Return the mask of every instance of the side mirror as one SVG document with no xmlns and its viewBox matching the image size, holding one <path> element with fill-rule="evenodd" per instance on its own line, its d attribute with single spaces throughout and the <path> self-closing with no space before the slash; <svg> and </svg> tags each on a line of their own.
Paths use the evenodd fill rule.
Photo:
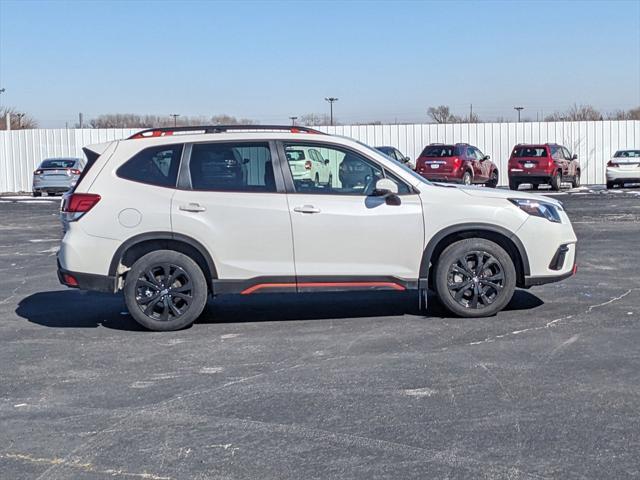
<svg viewBox="0 0 640 480">
<path fill-rule="evenodd" d="M 247 164 L 250 162 L 250 159 L 244 158 L 242 164 L 246 165 Z"/>
<path fill-rule="evenodd" d="M 324 162 L 325 165 L 329 165 L 330 161 L 327 159 L 325 159 Z"/>
<path fill-rule="evenodd" d="M 485 161 L 490 159 L 491 157 L 489 155 L 485 155 L 482 159 L 481 161 Z"/>
<path fill-rule="evenodd" d="M 411 162 L 411 158 L 409 156 L 405 156 L 404 158 L 404 162 L 406 163 L 410 163 Z"/>
<path fill-rule="evenodd" d="M 387 197 L 397 195 L 398 191 L 398 187 L 396 183 L 391 180 L 387 178 L 383 178 L 376 181 L 374 192 L 371 194 L 374 196 Z"/>
<path fill-rule="evenodd" d="M 572 160 L 576 160 L 578 159 L 578 155 L 577 154 L 573 154 L 572 156 Z"/>
</svg>

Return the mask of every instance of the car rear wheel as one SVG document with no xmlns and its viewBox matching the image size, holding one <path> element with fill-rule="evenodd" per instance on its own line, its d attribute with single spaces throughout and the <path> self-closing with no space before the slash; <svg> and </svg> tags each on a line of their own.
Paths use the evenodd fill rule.
<svg viewBox="0 0 640 480">
<path fill-rule="evenodd" d="M 327 187 L 332 187 L 332 174 L 329 174 L 328 178 Z"/>
<path fill-rule="evenodd" d="M 520 183 L 512 180 L 510 178 L 509 183 L 509 188 L 512 190 L 518 190 Z"/>
<path fill-rule="evenodd" d="M 202 270 L 194 260 L 181 253 L 169 250 L 158 250 L 145 255 L 134 263 L 125 280 L 124 295 L 127 308 L 134 319 L 146 328 L 156 331 L 169 331 L 182 329 L 192 324 L 202 313 L 207 301 L 207 284 Z"/>
<path fill-rule="evenodd" d="M 494 170 L 491 175 L 490 179 L 485 185 L 490 188 L 496 188 L 499 180 L 499 176 L 497 171 Z"/>
<path fill-rule="evenodd" d="M 33 197 L 40 197 L 42 193 L 38 191 L 33 191 L 32 194 Z"/>
<path fill-rule="evenodd" d="M 472 181 L 472 177 L 470 172 L 466 171 L 467 172 L 464 172 L 462 179 L 462 183 L 465 185 L 471 185 Z"/>
<path fill-rule="evenodd" d="M 573 189 L 574 188 L 578 188 L 580 185 L 580 174 L 578 171 L 575 176 L 573 178 L 571 184 Z"/>
<path fill-rule="evenodd" d="M 561 177 L 560 173 L 556 173 L 552 178 L 550 183 L 552 191 L 559 191 L 561 187 Z"/>
<path fill-rule="evenodd" d="M 443 251 L 437 263 L 434 277 L 436 291 L 441 302 L 453 314 L 463 317 L 484 317 L 494 315 L 505 307 L 512 298 L 516 283 L 516 271 L 512 260 L 506 251 L 497 244 L 485 239 L 473 238 L 459 241 L 452 244 Z"/>
<path fill-rule="evenodd" d="M 607 181 L 606 185 L 607 189 L 614 189 L 618 184 L 615 182 Z"/>
</svg>

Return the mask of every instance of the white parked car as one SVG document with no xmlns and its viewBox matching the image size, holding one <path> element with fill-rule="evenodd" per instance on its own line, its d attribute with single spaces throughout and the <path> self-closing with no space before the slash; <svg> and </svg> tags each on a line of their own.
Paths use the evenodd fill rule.
<svg viewBox="0 0 640 480">
<path fill-rule="evenodd" d="M 285 154 L 290 167 L 294 182 L 313 182 L 313 186 L 325 185 L 326 186 L 331 186 L 333 177 L 330 166 L 330 160 L 322 157 L 319 149 L 310 147 L 300 146 L 287 146 L 285 150 Z"/>
<path fill-rule="evenodd" d="M 617 151 L 607 165 L 606 174 L 607 188 L 611 189 L 617 186 L 623 187 L 628 183 L 640 183 L 640 150 L 621 150 Z"/>
<path fill-rule="evenodd" d="M 380 152 L 351 139 L 327 135 L 298 127 L 188 127 L 145 131 L 125 140 L 87 147 L 88 164 L 74 191 L 66 193 L 60 210 L 66 229 L 58 256 L 60 282 L 71 287 L 112 292 L 122 291 L 132 317 L 151 330 L 175 330 L 191 324 L 201 315 L 208 297 L 229 293 L 249 295 L 273 292 L 306 292 L 352 290 L 414 290 L 424 306 L 427 288 L 433 288 L 446 308 L 459 317 L 493 316 L 509 303 L 515 288 L 557 281 L 575 274 L 576 236 L 560 201 L 519 192 L 433 184 Z M 331 171 L 340 171 L 342 162 L 366 164 L 361 181 L 327 186 L 297 182 L 293 172 L 299 160 L 287 152 L 315 150 L 328 160 Z"/>
</svg>

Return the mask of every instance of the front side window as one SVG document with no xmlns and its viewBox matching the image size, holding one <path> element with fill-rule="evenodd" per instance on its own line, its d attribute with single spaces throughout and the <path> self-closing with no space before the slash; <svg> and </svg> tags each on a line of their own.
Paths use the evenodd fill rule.
<svg viewBox="0 0 640 480">
<path fill-rule="evenodd" d="M 118 169 L 117 174 L 119 177 L 136 182 L 165 187 L 175 188 L 183 144 L 178 145 L 168 145 L 148 148 L 143 150 L 135 155 Z"/>
<path fill-rule="evenodd" d="M 294 183 L 295 191 L 299 193 L 309 193 L 341 195 L 370 195 L 374 192 L 376 181 L 384 177 L 389 178 L 398 184 L 399 194 L 410 193 L 409 187 L 385 171 L 382 167 L 371 160 L 353 151 L 336 147 L 312 146 L 303 146 L 296 144 L 284 144 L 285 154 Z M 308 151 L 315 150 L 323 161 L 319 162 L 310 162 L 302 160 L 291 153 L 299 150 Z"/>
<path fill-rule="evenodd" d="M 246 143 L 199 143 L 192 146 L 189 164 L 189 170 L 192 188 L 196 190 L 207 191 L 271 192 L 276 191 L 271 155 L 268 143 Z M 295 153 L 297 157 L 304 157 L 304 152 L 299 151 Z"/>
</svg>

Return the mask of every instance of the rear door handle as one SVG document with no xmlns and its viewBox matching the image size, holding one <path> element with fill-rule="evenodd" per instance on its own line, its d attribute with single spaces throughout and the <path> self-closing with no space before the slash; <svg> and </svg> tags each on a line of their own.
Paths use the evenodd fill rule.
<svg viewBox="0 0 640 480">
<path fill-rule="evenodd" d="M 296 206 L 293 210 L 296 212 L 301 213 L 311 214 L 316 213 L 320 213 L 321 210 L 311 205 L 305 205 L 297 207 Z"/>
<path fill-rule="evenodd" d="M 193 212 L 202 212 L 206 211 L 206 208 L 197 203 L 190 203 L 186 205 L 181 205 L 177 208 L 182 211 Z"/>
</svg>

